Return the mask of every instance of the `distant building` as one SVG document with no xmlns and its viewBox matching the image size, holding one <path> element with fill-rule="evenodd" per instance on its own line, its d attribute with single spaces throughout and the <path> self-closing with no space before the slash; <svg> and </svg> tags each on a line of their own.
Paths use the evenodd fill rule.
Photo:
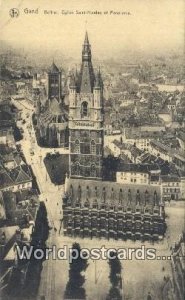
<svg viewBox="0 0 185 300">
<path fill-rule="evenodd" d="M 163 199 L 164 201 L 169 200 L 180 200 L 181 198 L 181 180 L 179 177 L 172 175 L 162 175 L 161 178 L 161 184 Z"/>
<path fill-rule="evenodd" d="M 184 151 L 185 149 L 185 131 L 181 130 L 183 131 L 179 131 L 177 134 L 177 138 L 180 144 L 181 149 Z"/>
<path fill-rule="evenodd" d="M 122 137 L 124 143 L 128 143 L 134 145 L 138 148 L 142 150 L 149 151 L 150 141 L 153 139 L 157 139 L 162 136 L 162 131 L 155 131 L 155 128 L 151 130 L 146 131 L 141 130 L 141 128 L 132 130 L 134 129 L 132 129 L 128 128 L 124 130 L 124 133 Z"/>
<path fill-rule="evenodd" d="M 163 160 L 169 161 L 167 162 L 172 162 L 172 152 L 171 148 L 170 148 L 162 143 L 162 142 L 154 140 L 151 140 L 149 146 L 149 152 L 154 155 L 156 156 L 160 156 Z"/>
<path fill-rule="evenodd" d="M 1 221 L 6 219 L 6 215 L 4 201 L 3 194 L 0 190 L 0 223 L 1 225 Z"/>
<path fill-rule="evenodd" d="M 146 186 L 151 185 L 160 185 L 160 177 L 161 171 L 158 166 L 159 165 L 153 165 L 143 164 L 145 165 L 137 164 L 126 164 L 124 163 L 119 165 L 117 170 L 116 173 L 116 182 L 120 183 L 124 185 L 131 184 L 137 184 Z"/>
<path fill-rule="evenodd" d="M 46 103 L 44 107 L 42 107 L 41 102 L 39 98 L 37 99 L 36 108 L 37 127 L 41 143 L 44 145 L 47 145 L 51 147 L 68 147 L 68 115 L 64 106 L 64 97 L 62 94 L 61 76 L 61 72 L 53 62 L 53 63 L 47 74 L 47 99 Z"/>
<path fill-rule="evenodd" d="M 173 163 L 175 164 L 176 168 L 180 170 L 185 171 L 185 159 L 183 150 L 182 153 L 176 153 L 176 152 L 175 150 L 173 157 Z"/>
<path fill-rule="evenodd" d="M 112 154 L 116 157 L 120 156 L 121 157 L 126 156 L 131 162 L 136 163 L 138 158 L 139 157 L 140 157 L 143 152 L 143 151 L 136 147 L 136 146 L 129 144 L 123 143 L 117 140 L 115 140 L 111 143 L 109 143 L 109 146 L 108 146 L 112 152 Z"/>
<path fill-rule="evenodd" d="M 0 128 L 0 144 L 7 145 L 10 147 L 12 147 L 15 143 L 15 141 L 13 135 L 13 130 L 10 126 L 10 128 Z"/>
<path fill-rule="evenodd" d="M 39 199 L 37 194 L 35 190 L 30 190 L 26 189 L 28 190 L 20 190 L 15 192 L 9 191 L 3 191 L 4 207 L 5 207 L 6 217 L 13 224 L 18 225 L 22 225 L 27 226 L 30 221 L 33 225 L 34 224 L 36 217 L 37 212 L 39 205 Z"/>
<path fill-rule="evenodd" d="M 21 190 L 27 189 L 31 189 L 32 187 L 32 176 L 28 166 L 26 165 L 20 165 L 10 170 L 8 170 L 2 165 L 0 165 L 0 191 L 11 191 L 15 192 Z"/>
</svg>

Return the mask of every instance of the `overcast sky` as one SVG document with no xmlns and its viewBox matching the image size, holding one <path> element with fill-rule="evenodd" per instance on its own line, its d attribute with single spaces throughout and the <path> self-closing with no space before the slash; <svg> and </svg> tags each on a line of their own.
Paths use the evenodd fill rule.
<svg viewBox="0 0 185 300">
<path fill-rule="evenodd" d="M 137 50 L 147 52 L 164 53 L 172 50 L 176 51 L 183 50 L 184 42 L 184 17 L 185 13 L 184 6 L 184 0 L 85 0 L 22 0 L 0 0 L 1 5 L 0 14 L 0 39 L 7 41 L 13 45 L 18 45 L 26 49 L 31 48 L 41 48 L 43 52 L 44 47 L 60 49 L 64 53 L 71 55 L 79 55 L 86 28 L 88 32 L 94 55 L 108 57 L 120 51 L 128 51 Z M 96 10 L 101 12 L 108 11 L 108 15 L 78 15 L 74 14 L 65 16 L 60 14 L 61 10 L 79 11 Z M 18 18 L 10 18 L 9 11 L 12 8 L 19 8 L 20 14 Z M 28 14 L 24 13 L 24 8 L 33 9 L 39 9 L 39 14 Z M 56 16 L 50 15 L 44 15 L 43 9 L 56 10 L 58 14 Z M 129 12 L 131 15 L 109 15 L 111 10 L 118 12 Z"/>
</svg>

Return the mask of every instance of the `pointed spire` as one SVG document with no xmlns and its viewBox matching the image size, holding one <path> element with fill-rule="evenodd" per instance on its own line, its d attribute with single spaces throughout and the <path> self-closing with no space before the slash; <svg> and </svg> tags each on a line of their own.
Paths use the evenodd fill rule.
<svg viewBox="0 0 185 300">
<path fill-rule="evenodd" d="M 55 65 L 54 60 L 54 58 L 51 66 L 49 70 L 49 72 L 54 73 L 58 73 L 59 71 L 58 67 Z"/>
<path fill-rule="evenodd" d="M 87 44 L 85 45 L 89 44 L 88 34 L 86 30 L 85 37 L 84 44 Z"/>
<path fill-rule="evenodd" d="M 76 88 L 76 80 L 74 74 L 71 74 L 70 79 L 69 87 L 72 88 Z"/>
<path fill-rule="evenodd" d="M 95 83 L 94 88 L 96 89 L 100 89 L 101 85 L 100 79 L 100 75 L 99 71 L 98 71 L 95 76 Z"/>
<path fill-rule="evenodd" d="M 100 89 L 102 86 L 102 79 L 100 69 L 100 68 L 99 66 L 97 73 L 96 71 L 95 82 L 95 86 L 94 84 L 95 89 Z"/>
<path fill-rule="evenodd" d="M 84 43 L 82 49 L 82 61 L 91 61 L 91 47 L 89 42 L 88 35 L 87 31 L 86 30 Z"/>
</svg>

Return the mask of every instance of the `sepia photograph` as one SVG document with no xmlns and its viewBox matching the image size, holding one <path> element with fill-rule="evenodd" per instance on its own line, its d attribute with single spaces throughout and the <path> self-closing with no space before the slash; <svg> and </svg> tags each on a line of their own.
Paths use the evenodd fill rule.
<svg viewBox="0 0 185 300">
<path fill-rule="evenodd" d="M 0 300 L 183 300 L 185 295 L 185 101 L 185 0 L 0 0 Z"/>
</svg>

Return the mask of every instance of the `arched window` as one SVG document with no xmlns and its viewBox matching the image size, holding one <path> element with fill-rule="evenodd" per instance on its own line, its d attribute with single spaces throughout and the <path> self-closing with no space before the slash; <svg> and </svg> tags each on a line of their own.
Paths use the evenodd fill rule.
<svg viewBox="0 0 185 300">
<path fill-rule="evenodd" d="M 119 194 L 119 205 L 122 205 L 123 196 L 123 192 L 122 189 L 120 189 Z"/>
<path fill-rule="evenodd" d="M 146 206 L 149 202 L 149 194 L 147 190 L 145 192 L 145 204 Z"/>
<path fill-rule="evenodd" d="M 79 184 L 77 194 L 78 194 L 77 198 L 80 203 L 82 191 L 81 190 L 81 186 Z"/>
<path fill-rule="evenodd" d="M 139 189 L 138 191 L 137 189 L 136 198 L 136 205 L 138 205 L 139 204 L 140 206 L 140 199 L 141 201 L 140 194 Z"/>
<path fill-rule="evenodd" d="M 75 142 L 75 151 L 76 153 L 80 153 L 80 142 L 81 141 L 77 140 Z"/>
<path fill-rule="evenodd" d="M 81 117 L 86 117 L 88 114 L 88 103 L 87 102 L 83 102 L 81 106 Z"/>
<path fill-rule="evenodd" d="M 102 202 L 105 203 L 106 199 L 106 192 L 105 187 L 103 187 L 102 194 Z"/>
<path fill-rule="evenodd" d="M 92 140 L 91 143 L 91 154 L 96 154 L 96 145 L 94 140 Z"/>
</svg>

